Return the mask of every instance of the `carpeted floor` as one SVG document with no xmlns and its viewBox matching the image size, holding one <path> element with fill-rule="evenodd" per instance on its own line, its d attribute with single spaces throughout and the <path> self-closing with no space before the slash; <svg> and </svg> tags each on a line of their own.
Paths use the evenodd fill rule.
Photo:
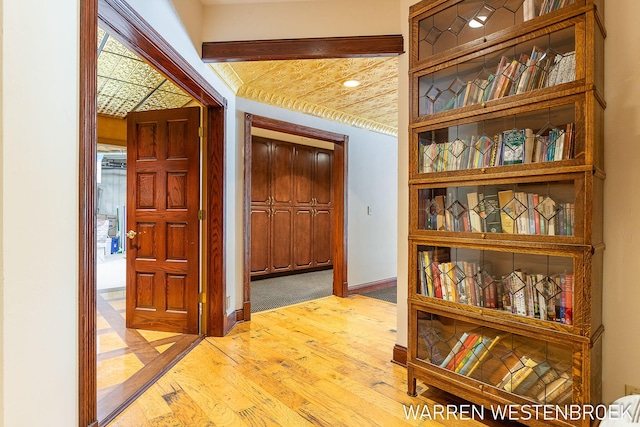
<svg viewBox="0 0 640 427">
<path fill-rule="evenodd" d="M 252 280 L 251 285 L 251 312 L 254 313 L 307 301 L 332 295 L 333 270 L 319 271 L 259 280 Z M 394 286 L 362 294 L 364 296 L 397 304 L 397 288 Z"/>
<path fill-rule="evenodd" d="M 363 296 L 369 297 L 397 304 L 397 286 L 393 286 L 391 287 L 385 288 L 361 294 Z"/>
<path fill-rule="evenodd" d="M 323 270 L 319 271 L 306 273 L 259 280 L 255 280 L 251 282 L 251 312 L 254 313 L 266 310 L 285 306 L 332 295 L 333 270 Z"/>
</svg>

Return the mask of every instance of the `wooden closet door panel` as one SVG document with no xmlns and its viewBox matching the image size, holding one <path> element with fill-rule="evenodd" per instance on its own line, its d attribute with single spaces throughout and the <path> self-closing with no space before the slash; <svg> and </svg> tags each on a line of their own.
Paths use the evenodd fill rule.
<svg viewBox="0 0 640 427">
<path fill-rule="evenodd" d="M 313 212 L 311 208 L 298 208 L 294 210 L 293 237 L 293 269 L 302 269 L 311 267 L 313 265 L 312 244 L 312 236 Z"/>
<path fill-rule="evenodd" d="M 292 223 L 293 221 L 292 208 L 286 208 L 274 207 L 272 211 L 271 221 L 272 225 L 271 254 L 271 272 L 275 272 L 288 271 L 292 269 Z"/>
<path fill-rule="evenodd" d="M 294 147 L 292 144 L 276 141 L 272 143 L 271 158 L 271 188 L 272 204 L 293 206 L 293 173 Z"/>
<path fill-rule="evenodd" d="M 250 269 L 251 275 L 265 274 L 269 273 L 270 264 L 271 230 L 271 223 L 270 208 L 259 206 L 252 206 L 251 211 L 251 264 Z"/>
<path fill-rule="evenodd" d="M 324 207 L 328 207 L 333 206 L 333 152 L 326 150 L 321 150 L 317 149 L 315 153 L 315 168 L 314 183 L 313 196 L 316 200 L 316 205 L 320 205 Z"/>
<path fill-rule="evenodd" d="M 271 170 L 270 163 L 271 141 L 266 139 L 254 136 L 252 139 L 251 164 L 251 203 L 255 203 L 268 204 L 271 195 L 270 182 L 270 176 Z"/>
<path fill-rule="evenodd" d="M 295 151 L 294 165 L 295 189 L 294 202 L 295 206 L 312 206 L 314 171 L 315 153 L 315 149 L 311 147 L 296 146 Z"/>
<path fill-rule="evenodd" d="M 313 217 L 313 248 L 314 266 L 326 266 L 332 264 L 332 234 L 333 211 L 329 209 L 325 210 L 316 209 L 315 214 Z"/>
</svg>

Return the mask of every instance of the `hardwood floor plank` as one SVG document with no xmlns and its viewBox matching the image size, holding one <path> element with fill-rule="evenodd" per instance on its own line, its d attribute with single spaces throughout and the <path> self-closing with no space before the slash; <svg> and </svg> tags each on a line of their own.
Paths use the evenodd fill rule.
<svg viewBox="0 0 640 427">
<path fill-rule="evenodd" d="M 432 408 L 434 404 L 460 404 L 456 399 L 418 384 L 418 397 L 407 396 L 407 374 L 405 369 L 391 362 L 393 347 L 397 340 L 395 328 L 396 316 L 395 305 L 359 296 L 347 298 L 330 297 L 311 302 L 253 314 L 252 321 L 239 325 L 226 337 L 205 339 L 117 418 L 111 426 L 209 426 L 340 426 L 399 426 L 458 427 L 460 420 L 435 420 L 406 417 L 407 406 Z M 465 426 L 472 427 L 486 425 L 479 422 L 465 421 Z"/>
</svg>

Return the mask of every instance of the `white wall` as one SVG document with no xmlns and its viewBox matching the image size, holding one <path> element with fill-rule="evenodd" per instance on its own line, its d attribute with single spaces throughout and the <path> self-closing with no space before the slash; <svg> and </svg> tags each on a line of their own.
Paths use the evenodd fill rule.
<svg viewBox="0 0 640 427">
<path fill-rule="evenodd" d="M 204 7 L 204 14 L 202 30 L 203 42 L 219 41 L 322 37 L 393 34 L 399 34 L 400 14 L 397 1 L 393 0 L 325 0 L 319 1 L 212 5 Z"/>
<path fill-rule="evenodd" d="M 356 128 L 315 117 L 239 98 L 237 102 L 238 110 L 253 114 L 333 132 L 349 136 L 348 149 L 348 225 L 348 283 L 350 288 L 359 285 L 396 276 L 396 246 L 397 234 L 395 226 L 397 219 L 397 182 L 396 178 L 397 152 L 396 138 Z M 367 214 L 367 206 L 372 206 L 373 212 L 372 216 Z"/>
<path fill-rule="evenodd" d="M 45 425 L 58 426 L 76 426 L 78 418 L 78 231 L 78 144 L 79 0 L 40 1 L 37 5 L 20 0 L 3 0 L 2 5 L 2 84 L 0 95 L 2 106 L 2 162 L 1 166 L 2 198 L 1 217 L 2 275 L 1 337 L 2 359 L 2 407 L 0 424 L 8 427 Z"/>
<path fill-rule="evenodd" d="M 617 0 L 607 2 L 605 19 L 607 34 L 605 45 L 605 97 L 607 104 L 605 115 L 605 169 L 608 175 L 605 182 L 604 211 L 605 220 L 604 239 L 606 246 L 604 254 L 604 326 L 603 400 L 608 403 L 624 394 L 624 383 L 640 387 L 640 369 L 638 362 L 640 351 L 640 311 L 638 306 L 640 299 L 640 286 L 638 282 L 640 275 L 640 232 L 636 226 L 640 212 L 640 91 L 638 76 L 640 61 L 637 42 L 640 38 L 640 27 L 637 23 L 637 18 L 640 14 L 640 3 L 636 0 Z"/>
</svg>

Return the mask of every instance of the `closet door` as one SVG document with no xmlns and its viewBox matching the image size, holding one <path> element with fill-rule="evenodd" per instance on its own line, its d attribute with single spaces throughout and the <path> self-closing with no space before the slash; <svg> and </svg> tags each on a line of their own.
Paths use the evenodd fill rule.
<svg viewBox="0 0 640 427">
<path fill-rule="evenodd" d="M 272 228 L 271 251 L 271 272 L 278 272 L 289 271 L 293 269 L 292 260 L 292 239 L 293 209 L 284 207 L 271 207 L 272 214 L 271 217 Z"/>
<path fill-rule="evenodd" d="M 252 139 L 251 166 L 251 203 L 256 205 L 256 203 L 265 205 L 269 204 L 271 193 L 270 185 L 271 179 L 270 155 L 271 151 L 271 141 L 264 138 L 254 136 Z"/>
<path fill-rule="evenodd" d="M 272 230 L 271 223 L 271 211 L 269 207 L 265 206 L 258 206 L 252 205 L 251 210 L 251 251 L 250 258 L 251 262 L 250 271 L 252 276 L 270 273 L 271 258 L 270 254 Z"/>
<path fill-rule="evenodd" d="M 294 145 L 285 142 L 273 141 L 271 148 L 271 171 L 270 175 L 271 201 L 271 205 L 284 206 L 293 206 L 293 190 L 294 186 L 293 181 Z"/>
<path fill-rule="evenodd" d="M 302 207 L 302 208 L 294 208 L 293 240 L 294 249 L 293 250 L 293 269 L 302 269 L 312 267 L 313 263 L 312 229 L 313 225 L 313 208 Z"/>
<path fill-rule="evenodd" d="M 326 266 L 332 264 L 332 235 L 333 209 L 316 209 L 313 218 L 313 266 Z"/>
<path fill-rule="evenodd" d="M 296 146 L 295 151 L 294 169 L 295 183 L 295 194 L 294 203 L 296 207 L 308 206 L 312 205 L 315 162 L 315 149 L 312 147 L 300 146 Z"/>
<path fill-rule="evenodd" d="M 313 192 L 316 206 L 329 207 L 333 207 L 333 152 L 326 150 L 316 149 L 315 156 L 315 172 L 313 180 L 314 185 Z"/>
</svg>

